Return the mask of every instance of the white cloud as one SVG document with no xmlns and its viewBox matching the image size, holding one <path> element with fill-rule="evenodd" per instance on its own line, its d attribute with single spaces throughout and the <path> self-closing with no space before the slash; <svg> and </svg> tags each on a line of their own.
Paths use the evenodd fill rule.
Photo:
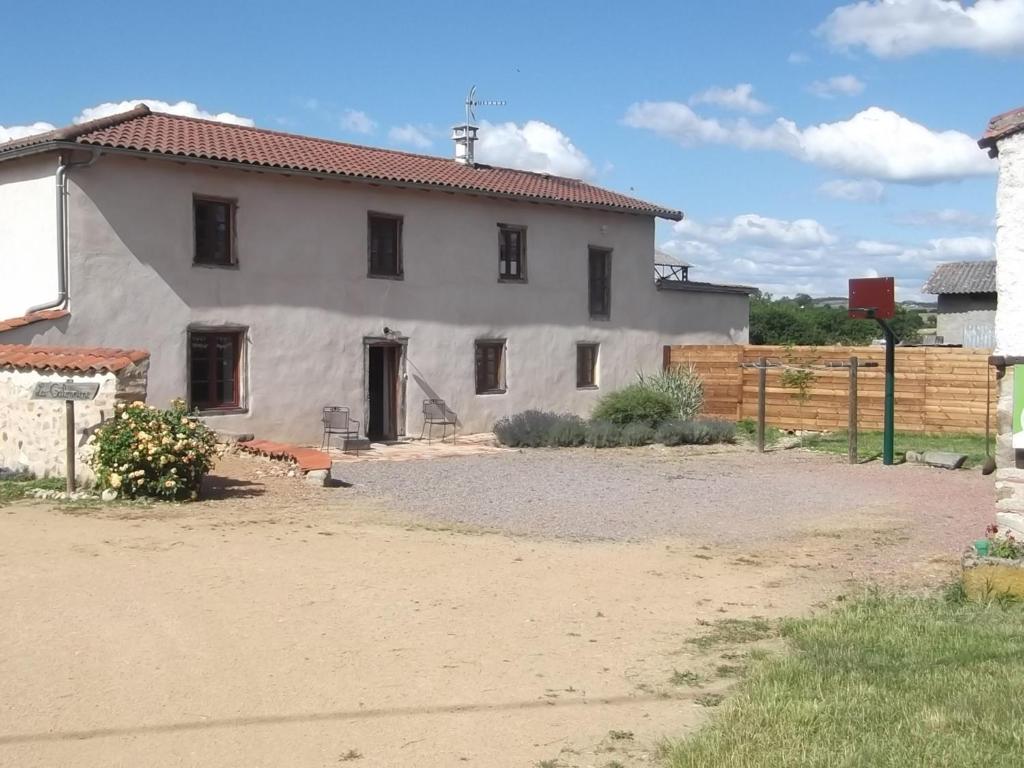
<svg viewBox="0 0 1024 768">
<path fill-rule="evenodd" d="M 799 51 L 794 51 L 789 54 L 787 58 L 788 63 L 795 65 L 801 65 L 809 62 L 810 60 L 809 56 Z"/>
<path fill-rule="evenodd" d="M 351 109 L 346 109 L 340 120 L 342 128 L 360 134 L 370 134 L 376 129 L 377 123 L 368 116 L 365 112 Z"/>
<path fill-rule="evenodd" d="M 994 173 L 997 165 L 978 149 L 974 138 L 958 131 L 933 131 L 894 112 L 872 106 L 844 121 L 799 127 L 791 120 L 780 118 L 761 128 L 744 118 L 729 121 L 700 117 L 689 106 L 676 102 L 644 102 L 630 105 L 624 120 L 627 125 L 654 131 L 687 146 L 703 143 L 731 144 L 741 148 L 780 151 L 817 166 L 842 172 L 852 176 L 907 183 L 932 183 Z"/>
<path fill-rule="evenodd" d="M 1024 52 L 1024 0 L 981 0 L 968 4 L 955 0 L 863 0 L 836 8 L 817 30 L 836 48 L 845 49 L 863 47 L 878 57 L 891 58 L 908 56 L 932 49 L 962 49 L 985 53 L 1000 54 Z"/>
<path fill-rule="evenodd" d="M 990 214 L 981 214 L 965 210 L 948 208 L 933 210 L 913 211 L 898 215 L 894 219 L 897 223 L 917 227 L 951 227 L 976 230 L 981 229 L 989 230 L 994 228 L 994 216 Z"/>
<path fill-rule="evenodd" d="M 947 261 L 991 258 L 993 247 L 991 239 L 967 236 L 929 239 L 918 243 L 889 242 L 867 239 L 843 239 L 832 234 L 824 224 L 811 219 L 779 220 L 755 214 L 748 214 L 724 221 L 700 222 L 687 219 L 674 225 L 671 238 L 658 246 L 661 250 L 696 264 L 691 271 L 691 279 L 752 285 L 777 296 L 805 293 L 813 296 L 846 295 L 848 278 L 880 275 L 896 277 L 898 294 L 905 299 L 921 297 L 920 288 L 937 264 Z"/>
<path fill-rule="evenodd" d="M 589 178 L 595 176 L 595 168 L 585 154 L 575 146 L 569 138 L 555 127 L 540 121 L 532 120 L 520 125 L 510 122 L 493 124 L 482 120 L 479 132 L 479 140 L 475 149 L 476 160 L 482 163 L 578 178 Z"/>
<path fill-rule="evenodd" d="M 4 126 L 0 125 L 0 144 L 29 136 L 54 130 L 55 126 L 46 122 L 36 122 L 29 125 L 20 125 Z"/>
<path fill-rule="evenodd" d="M 395 126 L 390 129 L 388 133 L 389 139 L 393 142 L 412 146 L 420 149 L 424 149 L 432 146 L 432 140 L 420 129 L 410 124 L 400 126 Z"/>
<path fill-rule="evenodd" d="M 712 87 L 690 98 L 690 104 L 699 104 L 703 103 L 714 104 L 731 110 L 759 114 L 769 111 L 768 105 L 753 96 L 753 86 L 748 83 L 741 83 L 732 88 L 724 88 L 717 86 Z"/>
<path fill-rule="evenodd" d="M 246 126 L 254 126 L 254 121 L 250 118 L 241 116 L 228 112 L 212 113 L 200 108 L 194 102 L 182 101 L 171 103 L 156 99 L 134 99 L 117 102 L 105 102 L 95 106 L 86 108 L 72 120 L 77 124 L 131 110 L 138 105 L 144 103 L 153 111 L 204 119 Z"/>
<path fill-rule="evenodd" d="M 809 92 L 822 98 L 832 98 L 837 95 L 857 95 L 864 91 L 866 85 L 854 75 L 842 75 L 812 82 L 808 87 Z"/>
<path fill-rule="evenodd" d="M 819 193 L 834 199 L 856 202 L 878 202 L 884 195 L 884 185 L 876 180 L 872 179 L 851 180 L 847 179 L 835 179 L 824 182 L 818 189 Z"/>
<path fill-rule="evenodd" d="M 795 248 L 806 248 L 835 243 L 838 239 L 818 222 L 812 219 L 801 219 L 789 221 L 753 214 L 745 214 L 734 217 L 731 221 L 703 225 L 687 218 L 673 225 L 673 232 L 700 241 L 717 244 L 744 242 L 768 246 L 779 245 Z"/>
</svg>

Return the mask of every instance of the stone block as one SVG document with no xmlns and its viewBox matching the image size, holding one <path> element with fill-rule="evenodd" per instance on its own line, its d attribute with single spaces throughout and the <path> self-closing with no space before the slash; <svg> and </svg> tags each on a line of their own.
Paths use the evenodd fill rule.
<svg viewBox="0 0 1024 768">
<path fill-rule="evenodd" d="M 1014 497 L 998 499 L 996 503 L 997 510 L 1007 512 L 1024 513 L 1024 496 L 1014 496 Z"/>
<path fill-rule="evenodd" d="M 1024 514 L 1012 512 L 997 512 L 995 516 L 996 523 L 999 527 L 1001 532 L 1012 532 L 1015 538 L 1024 540 Z"/>
<path fill-rule="evenodd" d="M 305 474 L 305 481 L 310 484 L 324 487 L 330 484 L 330 470 L 311 470 Z"/>
<path fill-rule="evenodd" d="M 967 455 L 940 451 L 925 451 L 922 457 L 924 463 L 933 467 L 949 469 L 960 469 L 967 458 Z"/>
</svg>

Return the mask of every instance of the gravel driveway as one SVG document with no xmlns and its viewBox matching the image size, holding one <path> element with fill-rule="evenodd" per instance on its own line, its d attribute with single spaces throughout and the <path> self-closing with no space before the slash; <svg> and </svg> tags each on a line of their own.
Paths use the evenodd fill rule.
<svg viewBox="0 0 1024 768">
<path fill-rule="evenodd" d="M 400 518 L 472 525 L 512 533 L 576 539 L 640 540 L 669 535 L 738 542 L 748 539 L 774 539 L 843 524 L 854 516 L 880 516 L 921 529 L 927 523 L 940 549 L 958 549 L 985 527 L 994 505 L 994 485 L 976 470 L 946 471 L 911 465 L 886 467 L 877 462 L 852 467 L 837 457 L 796 450 L 761 455 L 741 448 L 703 454 L 660 448 L 601 450 L 529 450 L 493 455 L 414 461 L 350 463 L 336 466 L 353 496 L 379 500 Z"/>
</svg>

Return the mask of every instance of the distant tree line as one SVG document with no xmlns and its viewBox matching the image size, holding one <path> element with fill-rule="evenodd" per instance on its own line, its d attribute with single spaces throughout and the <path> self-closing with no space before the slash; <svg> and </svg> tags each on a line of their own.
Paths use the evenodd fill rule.
<svg viewBox="0 0 1024 768">
<path fill-rule="evenodd" d="M 751 344 L 812 346 L 836 344 L 847 345 L 866 345 L 881 337 L 881 329 L 875 321 L 848 318 L 847 309 L 827 306 L 815 306 L 813 299 L 805 294 L 775 299 L 766 293 L 751 297 L 749 338 Z M 897 306 L 896 315 L 890 322 L 901 341 L 912 342 L 919 340 L 919 329 L 925 325 L 921 313 Z"/>
</svg>

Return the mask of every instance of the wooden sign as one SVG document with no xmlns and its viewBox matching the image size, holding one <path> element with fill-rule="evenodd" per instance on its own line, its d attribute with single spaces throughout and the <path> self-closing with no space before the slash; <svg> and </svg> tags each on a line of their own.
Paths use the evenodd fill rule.
<svg viewBox="0 0 1024 768">
<path fill-rule="evenodd" d="M 99 382 L 63 382 L 49 381 L 36 383 L 32 393 L 32 399 L 39 399 L 73 401 L 84 401 L 93 400 L 97 395 L 99 388 Z"/>
</svg>

